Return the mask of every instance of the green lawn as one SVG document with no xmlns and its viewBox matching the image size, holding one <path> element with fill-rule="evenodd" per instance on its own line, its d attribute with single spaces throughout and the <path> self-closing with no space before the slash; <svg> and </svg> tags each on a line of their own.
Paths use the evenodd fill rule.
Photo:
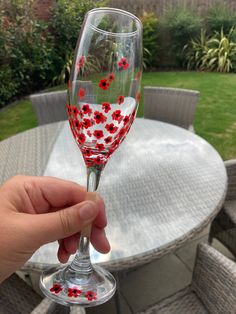
<svg viewBox="0 0 236 314">
<path fill-rule="evenodd" d="M 155 72 L 143 74 L 143 86 L 165 86 L 192 89 L 200 90 L 200 100 L 197 109 L 194 125 L 196 133 L 212 144 L 218 151 L 224 159 L 236 158 L 236 74 L 230 74 L 210 73 L 188 72 Z M 0 140 L 8 137 L 16 133 L 37 125 L 36 119 L 30 101 L 23 100 L 8 108 L 0 113 Z M 142 116 L 143 112 L 143 104 L 141 100 L 138 116 Z"/>
</svg>

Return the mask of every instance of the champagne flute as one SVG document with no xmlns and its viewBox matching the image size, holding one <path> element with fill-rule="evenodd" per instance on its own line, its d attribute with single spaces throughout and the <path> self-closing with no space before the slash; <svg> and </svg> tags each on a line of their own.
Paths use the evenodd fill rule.
<svg viewBox="0 0 236 314">
<path fill-rule="evenodd" d="M 89 11 L 85 18 L 77 44 L 68 87 L 68 101 L 66 105 L 71 130 L 75 140 L 82 153 L 87 170 L 87 191 L 96 191 L 103 170 L 109 158 L 122 142 L 126 136 L 135 118 L 140 97 L 140 84 L 142 68 L 142 26 L 140 20 L 129 12 L 111 8 L 100 8 Z M 96 265 L 91 264 L 89 252 L 89 240 L 91 227 L 83 229 L 81 233 L 79 247 L 75 257 L 71 264 L 64 266 L 60 265 L 45 271 L 41 277 L 40 286 L 43 292 L 50 298 L 59 303 L 66 305 L 78 304 L 87 307 L 104 303 L 112 297 L 115 292 L 116 284 L 114 277 L 106 270 Z"/>
</svg>

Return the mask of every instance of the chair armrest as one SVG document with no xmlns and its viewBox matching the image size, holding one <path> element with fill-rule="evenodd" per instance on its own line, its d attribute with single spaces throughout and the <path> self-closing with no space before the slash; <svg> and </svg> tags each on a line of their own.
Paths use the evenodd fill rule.
<svg viewBox="0 0 236 314">
<path fill-rule="evenodd" d="M 228 188 L 226 198 L 226 200 L 231 200 L 236 199 L 236 159 L 232 159 L 224 162 L 226 169 L 228 177 Z"/>
<path fill-rule="evenodd" d="M 206 244 L 199 244 L 197 252 L 197 256 L 194 270 L 193 275 L 192 287 L 198 296 L 209 311 L 211 313 L 218 314 L 222 313 L 226 313 L 230 314 L 236 313 L 236 264 L 232 261 L 227 258 L 217 251 L 212 247 Z"/>
</svg>

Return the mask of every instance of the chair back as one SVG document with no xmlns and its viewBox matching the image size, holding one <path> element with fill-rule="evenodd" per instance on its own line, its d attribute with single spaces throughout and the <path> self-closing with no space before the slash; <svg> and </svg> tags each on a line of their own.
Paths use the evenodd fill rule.
<svg viewBox="0 0 236 314">
<path fill-rule="evenodd" d="M 190 129 L 193 123 L 197 102 L 200 94 L 198 91 L 182 89 L 159 87 L 144 87 L 144 118 L 153 119 L 169 123 L 188 129 Z"/>
<path fill-rule="evenodd" d="M 65 89 L 64 91 L 60 91 L 31 95 L 30 98 L 31 101 L 34 109 L 36 113 L 38 122 L 38 125 L 42 125 L 58 121 L 65 120 L 67 119 L 66 104 L 67 92 Z"/>
</svg>

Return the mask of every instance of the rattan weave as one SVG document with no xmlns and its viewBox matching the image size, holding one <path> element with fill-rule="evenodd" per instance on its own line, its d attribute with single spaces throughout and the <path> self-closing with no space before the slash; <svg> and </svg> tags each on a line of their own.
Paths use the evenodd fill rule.
<svg viewBox="0 0 236 314">
<path fill-rule="evenodd" d="M 154 119 L 166 122 L 177 125 L 184 128 L 193 130 L 193 125 L 194 117 L 198 99 L 200 93 L 197 91 L 181 89 L 174 88 L 160 87 L 154 87 L 144 86 L 144 117 L 150 119 Z"/>
<path fill-rule="evenodd" d="M 224 314 L 222 313 L 232 314 L 236 314 L 236 264 L 211 247 L 205 244 L 200 244 L 198 248 L 195 266 L 191 285 L 184 289 L 139 313 L 137 314 L 203 314 L 207 313 L 212 314 Z"/>
<path fill-rule="evenodd" d="M 217 239 L 221 242 L 230 250 L 232 254 L 236 257 L 236 159 L 225 161 L 225 166 L 227 171 L 228 179 L 228 187 L 227 192 L 226 199 L 221 210 L 212 223 L 209 237 L 209 241 L 212 242 L 213 238 Z"/>
</svg>

